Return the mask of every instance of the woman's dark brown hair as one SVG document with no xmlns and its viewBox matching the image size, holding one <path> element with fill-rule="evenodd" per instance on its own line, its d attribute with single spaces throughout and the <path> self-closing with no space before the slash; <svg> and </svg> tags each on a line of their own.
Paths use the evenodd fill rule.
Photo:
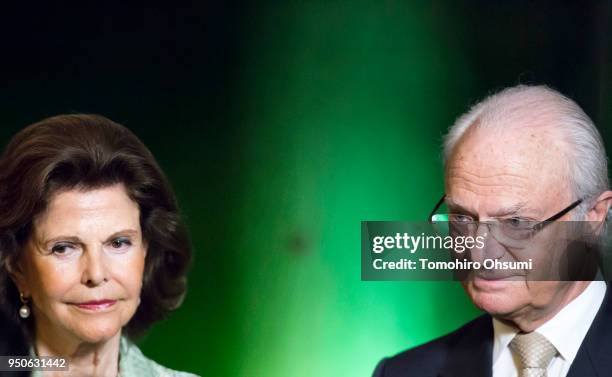
<svg viewBox="0 0 612 377">
<path fill-rule="evenodd" d="M 123 330 L 128 336 L 135 337 L 147 330 L 153 322 L 162 319 L 181 304 L 186 290 L 186 273 L 191 257 L 191 249 L 186 230 L 180 216 L 175 198 L 167 180 L 151 153 L 137 137 L 126 128 L 102 116 L 77 114 L 51 117 L 29 126 L 13 137 L 0 158 L 0 304 L 16 322 L 20 303 L 18 291 L 8 274 L 8 269 L 19 258 L 19 254 L 30 235 L 34 218 L 44 210 L 53 194 L 64 189 L 92 189 L 123 183 L 128 194 L 139 206 L 143 236 L 148 245 L 140 304 L 134 316 Z"/>
</svg>

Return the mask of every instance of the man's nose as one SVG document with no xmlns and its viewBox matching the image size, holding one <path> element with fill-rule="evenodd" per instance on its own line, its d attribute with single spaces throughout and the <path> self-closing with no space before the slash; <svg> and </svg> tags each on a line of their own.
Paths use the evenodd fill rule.
<svg viewBox="0 0 612 377">
<path fill-rule="evenodd" d="M 107 280 L 107 269 L 105 265 L 104 253 L 101 245 L 96 247 L 88 248 L 84 256 L 84 265 L 81 283 L 91 287 L 100 285 Z"/>
<path fill-rule="evenodd" d="M 471 249 L 470 254 L 471 260 L 482 263 L 486 259 L 501 259 L 505 253 L 505 249 L 503 245 L 499 243 L 491 233 L 491 227 L 496 225 L 482 222 L 479 224 L 474 237 L 482 237 L 484 241 L 483 243 L 475 242 L 475 246 Z M 478 247 L 478 245 L 482 245 L 482 247 Z"/>
</svg>

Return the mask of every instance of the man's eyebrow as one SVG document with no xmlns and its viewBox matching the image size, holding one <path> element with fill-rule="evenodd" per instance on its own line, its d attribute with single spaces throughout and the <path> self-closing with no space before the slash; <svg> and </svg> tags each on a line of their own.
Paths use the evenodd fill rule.
<svg viewBox="0 0 612 377">
<path fill-rule="evenodd" d="M 498 208 L 488 216 L 495 217 L 501 217 L 513 215 L 517 214 L 523 209 L 527 207 L 527 202 L 520 202 L 507 207 Z M 476 218 L 476 214 L 459 204 L 455 202 L 450 198 L 446 198 L 447 206 L 451 209 L 456 210 L 462 213 L 469 214 Z"/>
<path fill-rule="evenodd" d="M 499 208 L 490 214 L 491 217 L 502 217 L 512 215 L 514 215 L 518 213 L 527 206 L 527 202 L 520 202 L 513 205 L 506 207 Z"/>
<path fill-rule="evenodd" d="M 467 214 L 472 216 L 477 218 L 476 214 L 459 204 L 455 202 L 450 198 L 448 197 L 447 196 L 445 200 L 448 207 L 448 208 L 463 214 Z"/>
</svg>

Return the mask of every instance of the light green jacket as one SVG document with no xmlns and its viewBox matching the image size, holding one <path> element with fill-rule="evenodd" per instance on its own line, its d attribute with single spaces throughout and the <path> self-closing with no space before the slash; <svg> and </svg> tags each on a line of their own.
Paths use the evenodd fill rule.
<svg viewBox="0 0 612 377">
<path fill-rule="evenodd" d="M 185 372 L 174 371 L 158 364 L 154 361 L 146 357 L 135 344 L 128 340 L 125 336 L 121 336 L 120 345 L 119 373 L 116 377 L 198 377 L 197 375 Z M 31 377 L 42 377 L 45 375 L 40 371 L 33 371 Z M 31 356 L 35 357 L 35 353 L 32 347 L 30 351 Z M 114 377 L 111 373 L 109 376 Z"/>
</svg>

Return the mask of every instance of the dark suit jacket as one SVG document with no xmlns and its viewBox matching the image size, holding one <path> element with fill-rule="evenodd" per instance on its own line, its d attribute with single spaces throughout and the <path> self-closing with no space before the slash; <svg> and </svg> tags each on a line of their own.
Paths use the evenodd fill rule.
<svg viewBox="0 0 612 377">
<path fill-rule="evenodd" d="M 381 361 L 374 372 L 374 377 L 492 377 L 493 329 L 491 315 L 483 315 L 470 322 L 454 332 L 430 342 Z M 612 287 L 608 283 L 608 288 L 602 304 L 568 372 L 567 377 L 612 376 L 612 295 L 610 291 Z"/>
</svg>

